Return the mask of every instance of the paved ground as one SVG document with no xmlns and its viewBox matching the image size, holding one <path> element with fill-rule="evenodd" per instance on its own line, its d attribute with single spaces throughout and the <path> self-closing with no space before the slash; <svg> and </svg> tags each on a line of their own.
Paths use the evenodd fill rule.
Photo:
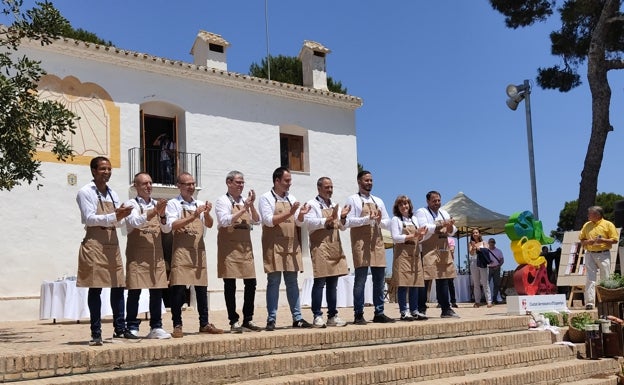
<svg viewBox="0 0 624 385">
<path fill-rule="evenodd" d="M 71 351 L 77 346 L 87 346 L 90 335 L 88 320 L 77 321 L 59 320 L 55 323 L 51 320 L 36 321 L 0 322 L 0 355 L 42 351 Z M 456 312 L 463 318 L 471 319 L 483 317 L 497 317 L 506 316 L 507 305 L 495 305 L 491 308 L 473 308 L 472 303 L 460 304 Z M 219 338 L 214 335 L 198 334 L 198 319 L 196 310 L 190 308 L 183 311 L 183 318 L 185 335 L 183 341 L 199 338 Z M 105 317 L 103 324 L 103 334 L 105 344 L 119 344 L 138 343 L 146 340 L 134 340 L 112 339 L 113 328 L 110 317 Z M 277 332 L 295 332 L 290 329 L 292 321 L 288 307 L 281 307 L 278 312 Z M 229 333 L 229 323 L 227 317 L 227 311 L 210 311 L 209 316 L 210 322 Z M 427 321 L 414 321 L 417 322 L 445 322 L 440 317 L 440 309 L 435 308 L 436 304 L 429 304 L 428 314 L 431 318 Z M 264 328 L 266 321 L 266 308 L 257 308 L 254 321 Z M 399 315 L 397 303 L 386 303 L 386 315 L 398 319 Z M 339 308 L 339 316 L 349 322 L 353 321 L 352 308 Z M 168 331 L 172 331 L 170 313 L 163 315 L 164 328 Z M 149 331 L 149 321 L 143 319 L 140 332 L 140 336 L 145 336 Z M 308 322 L 312 322 L 312 314 L 310 308 L 303 308 L 302 312 L 304 317 Z M 370 305 L 365 310 L 365 318 L 370 321 L 373 316 L 373 309 Z M 365 327 L 376 327 L 380 324 L 371 324 L 364 326 L 357 326 L 350 324 L 348 328 Z"/>
</svg>

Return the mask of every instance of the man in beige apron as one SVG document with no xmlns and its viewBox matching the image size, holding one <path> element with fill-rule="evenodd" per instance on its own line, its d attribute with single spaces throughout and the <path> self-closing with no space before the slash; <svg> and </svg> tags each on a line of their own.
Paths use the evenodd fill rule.
<svg viewBox="0 0 624 385">
<path fill-rule="evenodd" d="M 451 307 L 448 280 L 455 278 L 457 273 L 454 261 L 454 255 L 449 251 L 448 238 L 456 232 L 455 221 L 445 210 L 441 209 L 441 194 L 436 191 L 431 191 L 426 194 L 427 206 L 416 210 L 416 217 L 419 224 L 427 226 L 427 233 L 421 244 L 423 260 L 424 280 L 429 281 L 436 279 L 436 296 L 442 310 L 441 318 L 459 317 Z M 419 290 L 419 312 L 426 313 L 427 285 Z"/>
<path fill-rule="evenodd" d="M 348 274 L 347 262 L 342 247 L 340 236 L 340 231 L 345 229 L 346 218 L 351 206 L 345 206 L 339 212 L 339 204 L 334 205 L 331 200 L 333 193 L 333 183 L 329 177 L 320 177 L 317 182 L 318 196 L 306 203 L 311 210 L 303 217 L 309 232 L 310 246 L 310 252 L 313 268 L 314 281 L 312 289 L 312 298 L 313 326 L 321 328 L 328 326 L 346 326 L 346 322 L 339 317 L 336 305 L 337 299 L 337 291 L 338 277 Z M 327 323 L 323 319 L 321 308 L 324 288 L 326 288 L 326 299 L 328 311 Z"/>
<path fill-rule="evenodd" d="M 251 235 L 253 224 L 260 224 L 260 216 L 254 205 L 255 199 L 255 193 L 253 189 L 248 192 L 247 199 L 243 199 L 242 193 L 245 185 L 244 175 L 238 171 L 230 171 L 226 177 L 227 193 L 216 200 L 215 207 L 218 231 L 217 240 L 217 263 L 218 277 L 224 280 L 224 294 L 231 332 L 236 333 L 242 333 L 244 329 L 255 331 L 262 330 L 253 321 L 256 286 L 256 277 Z M 236 279 L 242 279 L 244 286 L 243 309 L 243 323 L 238 322 L 240 318 L 236 310 Z"/>
<path fill-rule="evenodd" d="M 110 301 L 113 312 L 114 337 L 122 337 L 127 332 L 124 317 L 124 286 L 125 282 L 123 266 L 117 236 L 116 228 L 122 225 L 123 221 L 131 212 L 132 206 L 120 205 L 119 196 L 107 185 L 112 173 L 111 161 L 104 157 L 96 157 L 91 160 L 90 165 L 93 181 L 83 187 L 78 191 L 76 199 L 81 213 L 81 221 L 85 226 L 86 234 L 80 246 L 78 261 L 77 287 L 88 287 L 88 304 L 90 316 L 91 339 L 89 344 L 93 346 L 102 346 L 101 325 L 101 294 L 102 288 L 111 288 Z"/>
<path fill-rule="evenodd" d="M 373 322 L 382 323 L 391 323 L 396 321 L 384 314 L 384 299 L 386 257 L 381 228 L 389 230 L 391 221 L 382 200 L 370 193 L 373 186 L 372 174 L 368 171 L 360 171 L 357 175 L 359 191 L 348 198 L 347 203 L 352 209 L 347 216 L 347 226 L 350 230 L 353 261 L 355 272 L 353 292 L 354 308 L 354 325 L 364 325 L 368 322 L 364 319 L 364 297 L 365 285 L 369 269 L 372 274 L 374 315 Z"/>
<path fill-rule="evenodd" d="M 137 195 L 134 199 L 129 200 L 125 205 L 133 207 L 131 214 L 126 218 L 127 239 L 126 252 L 126 286 L 128 290 L 126 320 L 128 330 L 126 338 L 138 339 L 139 326 L 141 321 L 137 318 L 141 289 L 149 289 L 150 329 L 147 339 L 167 339 L 172 337 L 162 327 L 162 303 L 163 289 L 168 288 L 168 282 L 162 244 L 162 232 L 167 233 L 171 231 L 171 227 L 167 225 L 165 211 L 167 201 L 163 199 L 157 200 L 152 198 L 152 180 L 149 174 L 142 172 L 135 175 L 134 184 Z"/>
<path fill-rule="evenodd" d="M 195 187 L 195 178 L 187 172 L 182 172 L 177 179 L 177 184 L 181 195 L 168 201 L 166 209 L 167 223 L 171 225 L 173 236 L 173 247 L 170 278 L 171 312 L 174 329 L 172 334 L 174 338 L 183 338 L 182 309 L 187 284 L 195 287 L 200 333 L 220 334 L 224 331 L 209 323 L 208 316 L 207 285 L 208 284 L 205 246 L 204 239 L 204 227 L 212 228 L 213 220 L 209 213 L 212 208 L 212 203 L 194 199 Z"/>
<path fill-rule="evenodd" d="M 282 274 L 284 278 L 287 297 L 291 312 L 294 328 L 308 328 L 313 326 L 303 319 L 301 314 L 298 283 L 297 278 L 298 272 L 303 271 L 303 266 L 301 250 L 301 238 L 300 227 L 303 223 L 304 215 L 311 209 L 305 204 L 301 207 L 295 197 L 289 194 L 292 178 L 290 171 L 284 167 L 279 167 L 273 173 L 273 188 L 261 196 L 259 202 L 260 213 L 263 225 L 262 240 L 264 270 L 267 275 L 266 301 L 268 312 L 266 330 L 271 331 L 275 330 L 276 319 L 279 300 L 279 290 Z"/>
</svg>

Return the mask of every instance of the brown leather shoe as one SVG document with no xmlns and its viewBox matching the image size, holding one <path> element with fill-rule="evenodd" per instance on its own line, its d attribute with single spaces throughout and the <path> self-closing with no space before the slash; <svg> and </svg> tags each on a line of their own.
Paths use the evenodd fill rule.
<svg viewBox="0 0 624 385">
<path fill-rule="evenodd" d="M 206 325 L 199 328 L 199 332 L 202 333 L 217 334 L 221 334 L 225 332 L 221 329 L 216 328 L 213 324 L 210 323 Z"/>
<path fill-rule="evenodd" d="M 179 326 L 175 326 L 173 331 L 172 333 L 172 337 L 175 338 L 182 338 L 183 336 L 183 332 L 182 325 L 177 325 Z"/>
</svg>

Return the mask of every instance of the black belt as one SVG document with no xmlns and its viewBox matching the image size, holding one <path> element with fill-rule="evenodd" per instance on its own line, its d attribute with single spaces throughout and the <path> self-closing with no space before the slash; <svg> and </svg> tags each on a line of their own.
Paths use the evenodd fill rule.
<svg viewBox="0 0 624 385">
<path fill-rule="evenodd" d="M 599 253 L 610 252 L 610 250 L 604 250 L 594 251 L 588 250 L 588 252 L 593 253 Z"/>
</svg>

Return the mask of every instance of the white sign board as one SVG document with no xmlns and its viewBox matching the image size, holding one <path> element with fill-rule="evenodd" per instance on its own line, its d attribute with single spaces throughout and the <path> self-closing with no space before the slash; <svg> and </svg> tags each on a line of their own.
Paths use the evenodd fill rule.
<svg viewBox="0 0 624 385">
<path fill-rule="evenodd" d="M 564 294 L 555 294 L 551 295 L 534 295 L 508 296 L 506 297 L 507 307 L 507 313 L 511 315 L 525 315 L 529 312 L 537 312 L 541 313 L 549 311 L 568 311 L 566 303 L 566 299 Z"/>
</svg>

